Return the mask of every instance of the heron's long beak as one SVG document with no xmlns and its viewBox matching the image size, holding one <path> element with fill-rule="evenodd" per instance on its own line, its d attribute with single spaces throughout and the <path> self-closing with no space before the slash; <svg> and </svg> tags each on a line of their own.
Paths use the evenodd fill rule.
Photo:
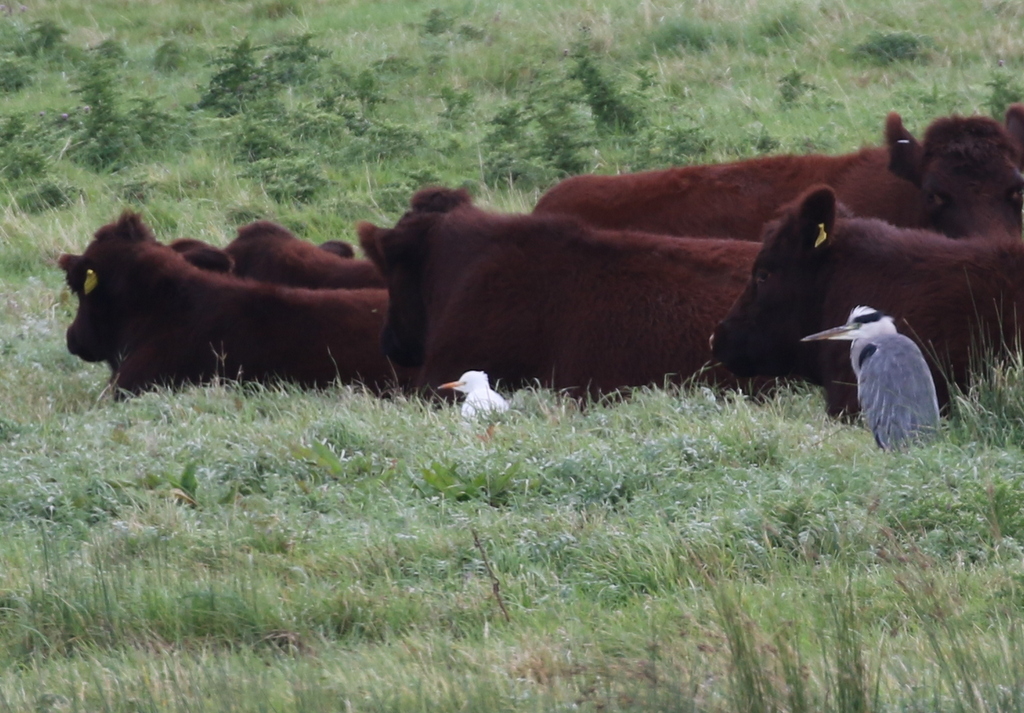
<svg viewBox="0 0 1024 713">
<path fill-rule="evenodd" d="M 465 385 L 466 382 L 462 381 L 455 381 L 451 382 L 448 382 L 439 386 L 438 389 L 454 389 Z"/>
<path fill-rule="evenodd" d="M 855 336 L 850 334 L 862 325 L 856 324 L 847 324 L 841 326 L 826 330 L 806 336 L 799 341 L 804 342 L 826 340 L 852 340 Z"/>
</svg>

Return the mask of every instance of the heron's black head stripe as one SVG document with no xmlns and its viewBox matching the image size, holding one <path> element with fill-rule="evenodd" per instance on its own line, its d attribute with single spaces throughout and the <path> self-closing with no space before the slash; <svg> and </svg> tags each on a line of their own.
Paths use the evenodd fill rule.
<svg viewBox="0 0 1024 713">
<path fill-rule="evenodd" d="M 866 314 L 859 315 L 852 320 L 853 323 L 865 324 L 878 321 L 882 319 L 884 315 L 878 311 L 874 311 Z"/>
<path fill-rule="evenodd" d="M 857 364 L 858 368 L 862 368 L 867 359 L 877 351 L 877 346 L 873 343 L 865 346 L 861 351 Z"/>
</svg>

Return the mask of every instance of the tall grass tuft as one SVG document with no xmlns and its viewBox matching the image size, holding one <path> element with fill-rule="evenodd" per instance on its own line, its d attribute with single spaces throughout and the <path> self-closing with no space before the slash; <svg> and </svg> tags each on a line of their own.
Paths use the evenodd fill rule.
<svg viewBox="0 0 1024 713">
<path fill-rule="evenodd" d="M 953 394 L 949 424 L 951 435 L 958 440 L 965 442 L 975 441 L 1001 447 L 1024 442 L 1024 354 L 1018 349 L 1001 356 L 990 354 L 975 360 L 974 374 L 966 391 L 959 390 Z"/>
<path fill-rule="evenodd" d="M 778 709 L 778 695 L 773 682 L 770 667 L 763 653 L 763 644 L 758 640 L 754 623 L 743 610 L 738 592 L 730 590 L 729 585 L 717 585 L 714 591 L 714 601 L 719 620 L 728 642 L 731 661 L 730 672 L 731 694 L 733 709 L 737 713 L 775 713 Z"/>
<path fill-rule="evenodd" d="M 857 604 L 852 584 L 848 581 L 843 589 L 827 597 L 829 616 L 831 626 L 830 637 L 821 636 L 826 664 L 826 674 L 830 689 L 825 698 L 832 703 L 832 710 L 838 713 L 865 713 L 877 709 L 877 699 L 872 696 L 864 654 Z"/>
</svg>

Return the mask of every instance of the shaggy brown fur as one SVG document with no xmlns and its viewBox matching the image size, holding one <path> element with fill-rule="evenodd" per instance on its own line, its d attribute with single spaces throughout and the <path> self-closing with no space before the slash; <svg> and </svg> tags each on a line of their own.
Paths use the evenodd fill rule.
<svg viewBox="0 0 1024 713">
<path fill-rule="evenodd" d="M 759 241 L 763 224 L 774 216 L 779 206 L 792 200 L 810 185 L 828 184 L 855 215 L 880 218 L 903 227 L 927 227 L 951 237 L 1016 242 L 1021 240 L 1022 179 L 1020 170 L 1024 152 L 1024 105 L 1012 104 L 1006 113 L 1005 126 L 987 117 L 945 117 L 931 123 L 922 145 L 905 129 L 898 113 L 889 114 L 886 124 L 886 146 L 839 156 L 810 155 L 769 157 L 716 165 L 704 165 L 613 176 L 586 175 L 569 178 L 551 188 L 539 199 L 534 213 L 571 215 L 599 228 L 641 230 L 683 236 L 714 236 Z"/>
<path fill-rule="evenodd" d="M 1024 244 L 951 241 L 931 231 L 897 228 L 876 219 L 836 219 L 835 191 L 825 185 L 811 188 L 766 229 L 763 246 L 754 263 L 747 287 L 714 333 L 714 355 L 738 375 L 796 375 L 825 386 L 830 413 L 857 411 L 856 387 L 846 344 L 798 341 L 804 336 L 845 323 L 851 308 L 864 304 L 895 317 L 900 331 L 918 342 L 931 365 L 941 404 L 950 398 L 946 375 L 962 388 L 966 386 L 971 358 L 983 345 L 1003 349 L 1020 343 L 1021 325 L 1016 316 L 1024 316 Z M 817 247 L 822 230 L 827 237 Z"/>
<path fill-rule="evenodd" d="M 83 255 L 62 255 L 58 262 L 79 302 L 78 313 L 66 332 L 69 352 L 87 361 L 107 361 L 112 371 L 112 383 L 119 389 L 134 393 L 154 386 L 206 381 L 217 375 L 227 378 L 262 381 L 281 379 L 315 387 L 336 382 L 361 382 L 378 391 L 410 380 L 410 372 L 395 368 L 380 352 L 378 338 L 387 308 L 387 292 L 382 289 L 344 290 L 287 288 L 197 268 L 169 247 L 158 243 L 137 214 L 125 213 L 119 220 L 100 228 Z"/>
</svg>

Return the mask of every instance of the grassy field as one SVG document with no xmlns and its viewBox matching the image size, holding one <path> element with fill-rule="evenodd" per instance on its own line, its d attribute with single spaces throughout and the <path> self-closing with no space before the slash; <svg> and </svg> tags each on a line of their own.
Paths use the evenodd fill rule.
<svg viewBox="0 0 1024 713">
<path fill-rule="evenodd" d="M 940 3 L 870 0 L 385 2 L 58 0 L 0 6 L 0 655 L 0 711 L 951 711 L 1024 711 L 1024 363 L 987 365 L 971 392 L 959 396 L 937 442 L 906 454 L 881 454 L 862 425 L 828 420 L 816 390 L 792 384 L 762 403 L 704 389 L 654 388 L 585 407 L 544 390 L 516 392 L 511 412 L 467 428 L 453 408 L 402 396 L 380 400 L 346 386 L 317 392 L 226 383 L 117 401 L 104 392 L 108 369 L 69 356 L 63 336 L 76 307 L 54 258 L 84 249 L 94 231 L 127 208 L 140 211 L 162 240 L 190 236 L 225 245 L 249 219 L 274 218 L 309 240 L 352 239 L 356 219 L 391 224 L 416 188 L 432 182 L 467 187 L 482 205 L 528 211 L 543 189 L 572 172 L 621 171 L 783 152 L 843 152 L 880 141 L 885 114 L 895 109 L 918 137 L 931 118 L 953 112 L 1001 115 L 1009 102 L 1024 99 L 1024 5 L 1006 0 Z"/>
</svg>

